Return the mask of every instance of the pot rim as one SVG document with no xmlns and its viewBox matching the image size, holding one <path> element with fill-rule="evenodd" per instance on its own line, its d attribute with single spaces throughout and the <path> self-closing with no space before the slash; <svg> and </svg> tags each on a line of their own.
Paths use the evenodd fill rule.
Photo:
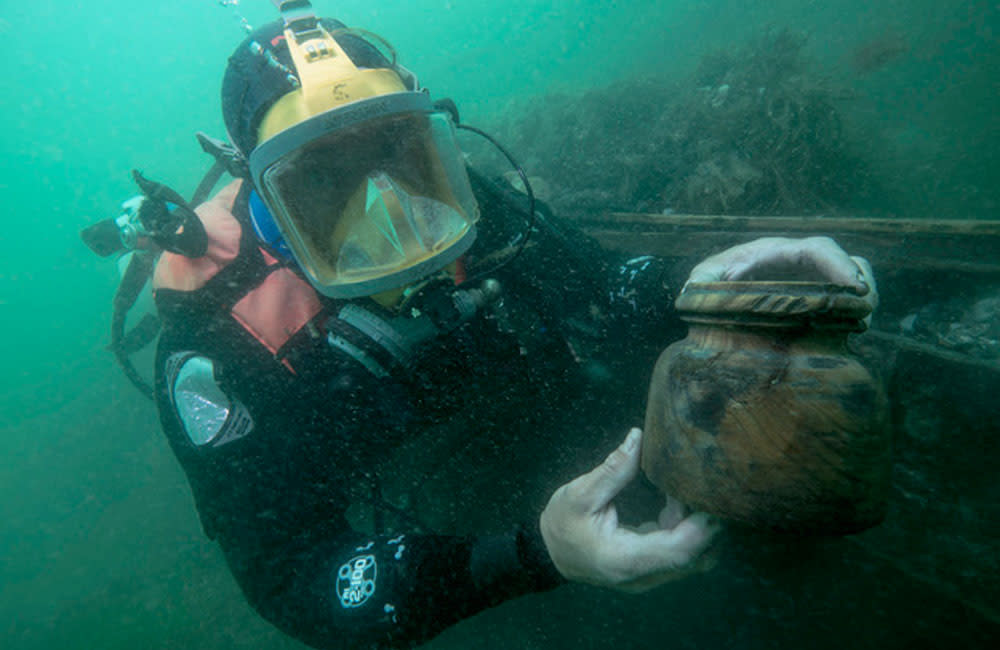
<svg viewBox="0 0 1000 650">
<path fill-rule="evenodd" d="M 686 284 L 675 302 L 675 308 L 683 319 L 687 316 L 710 316 L 739 320 L 763 315 L 772 326 L 780 326 L 784 321 L 789 325 L 833 323 L 847 325 L 859 322 L 872 313 L 872 305 L 856 289 L 823 282 L 785 281 L 727 281 L 691 283 Z"/>
</svg>

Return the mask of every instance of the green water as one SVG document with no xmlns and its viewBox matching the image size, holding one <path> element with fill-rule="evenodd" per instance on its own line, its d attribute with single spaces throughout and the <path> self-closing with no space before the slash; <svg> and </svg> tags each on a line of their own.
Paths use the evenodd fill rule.
<svg viewBox="0 0 1000 650">
<path fill-rule="evenodd" d="M 244 603 L 216 550 L 200 532 L 185 480 L 160 435 L 154 411 L 123 379 L 106 351 L 110 299 L 118 278 L 112 263 L 93 257 L 79 241 L 79 229 L 116 212 L 119 202 L 135 193 L 128 172 L 135 166 L 189 194 L 207 166 L 192 136 L 198 129 L 222 136 L 218 89 L 227 56 L 243 36 L 231 11 L 210 0 L 165 2 L 5 0 L 0 4 L 0 161 L 0 202 L 6 213 L 0 245 L 0 342 L 5 369 L 0 383 L 0 648 L 299 648 L 257 618 Z M 834 79 L 855 97 L 842 110 L 852 130 L 872 136 L 866 155 L 883 178 L 896 215 L 1000 219 L 1000 99 L 1000 9 L 994 2 L 945 0 L 777 0 L 769 2 L 682 0 L 509 0 L 397 0 L 374 2 L 316 0 L 318 11 L 385 36 L 434 95 L 453 97 L 469 124 L 497 123 L 506 108 L 552 92 L 580 92 L 639 75 L 668 82 L 690 75 L 704 53 L 735 47 L 771 26 L 808 32 L 814 74 Z M 809 598 L 759 604 L 760 592 L 711 580 L 682 583 L 643 601 L 573 586 L 510 604 L 448 631 L 434 647 L 672 647 L 672 640 L 683 647 L 815 647 L 852 621 L 809 608 Z M 942 587 L 947 596 L 951 640 L 968 625 L 970 646 L 996 633 L 996 609 L 962 605 L 961 589 Z M 890 37 L 906 40 L 906 52 L 863 74 L 850 65 L 858 47 Z M 855 635 L 857 647 L 895 647 L 896 639 L 875 620 Z M 253 26 L 274 18 L 270 1 L 244 1 L 239 8 Z M 976 498 L 955 494 L 983 537 L 997 525 L 976 512 Z M 960 561 L 966 555 L 998 551 L 971 547 L 948 555 L 958 572 L 976 570 Z M 984 441 L 981 468 L 997 470 L 996 446 Z M 857 598 L 860 611 L 868 594 L 844 593 L 837 602 Z M 807 634 L 793 644 L 788 628 Z M 916 604 L 897 617 L 917 616 Z"/>
</svg>

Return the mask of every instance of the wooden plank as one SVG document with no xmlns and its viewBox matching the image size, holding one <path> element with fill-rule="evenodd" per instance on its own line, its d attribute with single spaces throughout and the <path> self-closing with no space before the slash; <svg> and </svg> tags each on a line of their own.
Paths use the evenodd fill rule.
<svg viewBox="0 0 1000 650">
<path fill-rule="evenodd" d="M 653 226 L 658 229 L 685 228 L 700 230 L 733 231 L 768 231 L 805 233 L 817 231 L 836 232 L 985 236 L 1000 237 L 1000 220 L 891 219 L 887 218 L 801 216 L 788 217 L 672 214 L 666 215 L 639 213 L 611 213 L 603 216 L 588 218 L 587 223 L 618 226 Z"/>
<path fill-rule="evenodd" d="M 980 370 L 984 370 L 1000 374 L 1000 360 L 991 360 L 975 358 L 965 354 L 896 334 L 875 330 L 869 330 L 865 335 L 890 345 L 898 349 L 930 356 L 942 361 L 959 366 Z"/>
<path fill-rule="evenodd" d="M 1000 274 L 1000 222 L 939 222 L 920 224 L 913 220 L 902 223 L 898 229 L 882 220 L 838 220 L 815 218 L 798 219 L 787 217 L 700 217 L 690 223 L 671 215 L 669 223 L 654 222 L 655 215 L 638 215 L 637 219 L 622 221 L 609 220 L 584 222 L 585 229 L 606 247 L 627 252 L 677 258 L 701 258 L 728 247 L 760 237 L 827 235 L 835 239 L 852 254 L 866 257 L 879 267 L 935 271 L 953 271 L 978 274 Z"/>
</svg>

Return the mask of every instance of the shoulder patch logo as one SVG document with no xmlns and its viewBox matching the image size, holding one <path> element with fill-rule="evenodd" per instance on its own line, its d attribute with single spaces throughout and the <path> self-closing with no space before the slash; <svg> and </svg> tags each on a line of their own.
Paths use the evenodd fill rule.
<svg viewBox="0 0 1000 650">
<path fill-rule="evenodd" d="M 167 362 L 167 371 L 169 392 L 179 420 L 191 443 L 198 447 L 210 446 L 219 447 L 247 436 L 254 429 L 254 422 L 248 410 L 240 401 L 230 398 L 217 381 L 215 363 L 209 358 L 191 353 L 179 353 L 184 356 L 173 355 Z"/>
<path fill-rule="evenodd" d="M 356 608 L 365 604 L 375 592 L 376 588 L 377 568 L 375 557 L 371 555 L 362 555 L 352 559 L 339 568 L 337 576 L 336 591 L 342 607 L 347 608 Z"/>
</svg>

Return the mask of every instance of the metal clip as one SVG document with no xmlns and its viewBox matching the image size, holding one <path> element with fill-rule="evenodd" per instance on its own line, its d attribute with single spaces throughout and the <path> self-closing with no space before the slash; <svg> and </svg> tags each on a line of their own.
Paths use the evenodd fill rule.
<svg viewBox="0 0 1000 650">
<path fill-rule="evenodd" d="M 279 10 L 284 21 L 285 27 L 291 31 L 300 45 L 310 40 L 322 37 L 322 33 L 317 27 L 319 22 L 309 0 L 271 0 Z M 314 58 L 322 58 L 327 53 L 319 53 Z"/>
</svg>

